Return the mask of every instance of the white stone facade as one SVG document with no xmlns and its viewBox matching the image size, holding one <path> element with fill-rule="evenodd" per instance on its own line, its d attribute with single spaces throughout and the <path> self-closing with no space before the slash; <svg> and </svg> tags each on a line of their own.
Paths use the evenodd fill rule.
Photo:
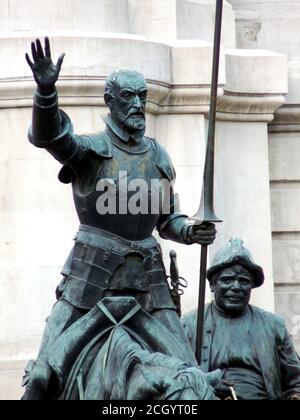
<svg viewBox="0 0 300 420">
<path fill-rule="evenodd" d="M 148 80 L 149 90 L 148 115 L 148 134 L 157 138 L 170 151 L 177 173 L 177 189 L 180 194 L 183 210 L 192 216 L 198 208 L 205 151 L 206 127 L 210 91 L 214 0 L 41 0 L 0 0 L 0 126 L 3 132 L 0 148 L 0 223 L 2 234 L 0 244 L 0 399 L 17 398 L 20 394 L 21 371 L 26 361 L 36 355 L 46 317 L 55 301 L 54 290 L 61 277 L 59 272 L 69 251 L 78 224 L 69 187 L 60 184 L 57 179 L 59 164 L 44 152 L 33 147 L 27 142 L 27 130 L 30 123 L 34 84 L 24 56 L 34 38 L 50 35 L 53 54 L 67 53 L 59 82 L 60 106 L 70 114 L 77 133 L 97 131 L 103 127 L 100 115 L 105 112 L 103 93 L 105 76 L 113 69 L 126 67 L 142 71 Z M 300 75 L 298 68 L 297 48 L 288 35 L 289 19 L 300 19 L 296 2 L 289 2 L 294 11 L 293 15 L 277 1 L 232 1 L 225 2 L 217 129 L 216 188 L 216 212 L 225 222 L 218 227 L 219 236 L 210 254 L 232 236 L 241 235 L 266 273 L 266 285 L 254 294 L 253 302 L 272 311 L 276 294 L 278 308 L 292 327 L 299 305 L 298 250 L 300 246 L 300 235 L 297 206 L 300 202 L 300 174 L 297 164 L 299 120 L 297 88 Z M 183 301 L 184 310 L 193 309 L 197 302 L 200 247 L 176 246 L 170 242 L 164 242 L 165 260 L 168 267 L 168 252 L 172 247 L 178 251 L 180 272 L 191 283 Z M 287 18 L 286 36 L 279 39 L 277 23 L 279 13 Z M 271 15 L 268 6 L 269 2 L 277 4 Z M 260 23 L 272 29 L 261 32 Z M 274 294 L 274 276 L 277 286 Z"/>
<path fill-rule="evenodd" d="M 299 30 L 300 14 L 300 2 L 287 0 L 230 0 L 236 14 L 237 44 L 238 48 L 269 49 L 287 55 L 288 59 L 288 92 L 285 103 L 276 111 L 274 120 L 269 126 L 269 151 L 270 165 L 273 259 L 275 290 L 275 306 L 276 312 L 285 318 L 292 333 L 298 348 L 300 348 L 300 249 L 300 221 L 299 217 L 300 197 L 299 147 L 300 141 L 300 34 Z"/>
</svg>

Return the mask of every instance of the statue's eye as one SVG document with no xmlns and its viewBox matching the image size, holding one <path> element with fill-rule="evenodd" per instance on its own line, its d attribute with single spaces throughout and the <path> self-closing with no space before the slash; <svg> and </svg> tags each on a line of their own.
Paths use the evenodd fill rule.
<svg viewBox="0 0 300 420">
<path fill-rule="evenodd" d="M 139 94 L 140 100 L 145 101 L 147 97 L 147 94 L 148 93 L 144 92 Z"/>
<path fill-rule="evenodd" d="M 133 97 L 133 93 L 131 92 L 124 92 L 122 96 L 123 96 L 124 99 L 131 99 Z"/>
<path fill-rule="evenodd" d="M 230 283 L 234 282 L 234 278 L 232 277 L 225 277 L 223 278 L 222 279 L 223 283 L 226 284 L 232 284 Z"/>
<path fill-rule="evenodd" d="M 244 285 L 242 286 L 247 286 L 251 284 L 251 279 L 244 279 L 246 278 L 238 280 L 240 281 L 240 284 Z"/>
</svg>

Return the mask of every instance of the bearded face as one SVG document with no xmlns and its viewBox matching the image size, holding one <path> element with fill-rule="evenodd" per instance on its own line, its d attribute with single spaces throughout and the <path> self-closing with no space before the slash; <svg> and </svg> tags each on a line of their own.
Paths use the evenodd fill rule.
<svg viewBox="0 0 300 420">
<path fill-rule="evenodd" d="M 145 130 L 146 121 L 145 116 L 145 108 L 147 97 L 147 89 L 145 80 L 141 74 L 127 72 L 129 73 L 122 74 L 118 76 L 117 84 L 115 88 L 114 95 L 111 99 L 109 105 L 112 119 L 120 125 L 124 127 L 125 130 L 132 134 L 138 131 Z"/>
<path fill-rule="evenodd" d="M 118 109 L 120 110 L 115 110 L 111 113 L 111 117 L 115 120 L 120 124 L 124 126 L 125 129 L 131 133 L 133 133 L 136 131 L 140 131 L 145 129 L 145 115 L 143 111 L 141 110 L 131 110 L 127 113 L 125 113 L 123 109 Z"/>
</svg>

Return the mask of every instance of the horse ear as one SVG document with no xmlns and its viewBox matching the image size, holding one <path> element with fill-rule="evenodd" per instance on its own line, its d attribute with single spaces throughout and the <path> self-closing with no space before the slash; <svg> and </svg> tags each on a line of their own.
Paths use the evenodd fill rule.
<svg viewBox="0 0 300 420">
<path fill-rule="evenodd" d="M 161 393 L 165 391 L 171 386 L 171 382 L 165 377 L 157 372 L 156 369 L 152 368 L 147 368 L 143 367 L 142 370 L 142 374 L 147 383 L 157 392 L 155 393 Z"/>
</svg>

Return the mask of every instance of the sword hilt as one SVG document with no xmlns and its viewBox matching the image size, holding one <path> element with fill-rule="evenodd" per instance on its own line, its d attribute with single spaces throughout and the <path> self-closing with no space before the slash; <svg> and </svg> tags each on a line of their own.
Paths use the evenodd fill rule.
<svg viewBox="0 0 300 420">
<path fill-rule="evenodd" d="M 188 287 L 188 283 L 184 278 L 180 277 L 178 267 L 177 260 L 177 256 L 176 251 L 172 250 L 169 255 L 170 255 L 170 261 L 171 259 L 170 268 L 170 276 L 169 276 L 172 289 L 171 290 L 171 295 L 172 297 L 177 310 L 178 316 L 181 317 L 181 297 L 184 293 L 184 292 L 183 288 L 187 288 Z"/>
<path fill-rule="evenodd" d="M 173 288 L 178 288 L 179 280 L 179 273 L 177 261 L 177 255 L 175 251 L 171 249 L 170 253 L 170 257 L 171 261 L 170 266 L 170 272 L 171 284 Z"/>
</svg>

